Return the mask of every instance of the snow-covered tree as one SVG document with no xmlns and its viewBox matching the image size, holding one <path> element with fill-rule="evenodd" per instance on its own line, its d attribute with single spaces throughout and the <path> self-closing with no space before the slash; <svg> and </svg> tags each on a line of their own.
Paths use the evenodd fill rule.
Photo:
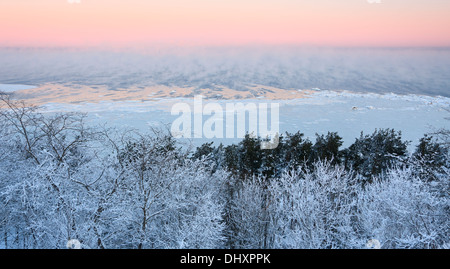
<svg viewBox="0 0 450 269">
<path fill-rule="evenodd" d="M 381 244 L 381 248 L 437 248 L 448 243 L 449 238 L 448 235 L 449 225 L 448 196 L 440 197 L 436 192 L 432 190 L 432 186 L 413 175 L 411 169 L 403 168 L 394 168 L 388 172 L 385 178 L 367 186 L 365 190 L 358 195 L 358 202 L 359 220 L 361 227 L 368 239 L 377 239 Z"/>
<path fill-rule="evenodd" d="M 271 198 L 271 234 L 273 238 L 273 248 L 350 248 L 359 246 L 355 226 L 355 212 L 357 187 L 351 177 L 341 166 L 331 166 L 329 162 L 317 162 L 311 171 L 306 171 L 302 169 L 290 170 L 285 173 L 270 186 Z"/>
<path fill-rule="evenodd" d="M 378 129 L 369 135 L 365 135 L 361 132 L 360 137 L 345 151 L 347 168 L 355 170 L 358 174 L 362 175 L 366 180 L 371 181 L 372 176 L 377 176 L 396 164 L 399 159 L 406 157 L 408 141 L 402 141 L 401 132 L 397 132 L 393 129 Z"/>
<path fill-rule="evenodd" d="M 383 248 L 449 248 L 449 216 L 450 164 L 449 151 L 441 137 L 436 141 L 428 136 L 423 138 L 412 157 L 406 158 L 406 143 L 401 140 L 400 134 L 391 130 L 380 130 L 371 135 L 361 137 L 342 155 L 340 137 L 334 133 L 319 137 L 315 145 L 298 133 L 281 137 L 279 148 L 264 151 L 260 147 L 261 139 L 249 136 L 236 145 L 213 147 L 211 143 L 203 145 L 192 155 L 189 148 L 182 148 L 166 131 L 156 130 L 146 133 L 89 127 L 84 123 L 85 115 L 73 113 L 41 114 L 38 108 L 10 99 L 8 95 L 0 94 L 0 248 L 66 248 L 69 240 L 76 239 L 86 248 L 365 248 L 368 240 L 377 239 Z M 360 178 L 371 179 L 361 184 Z"/>
<path fill-rule="evenodd" d="M 155 134 L 153 135 L 138 135 L 134 138 L 129 137 L 118 157 L 121 164 L 126 168 L 118 195 L 119 200 L 111 209 L 115 217 L 112 229 L 123 231 L 111 238 L 113 245 L 118 247 L 135 248 L 216 248 L 222 246 L 223 237 L 222 232 L 224 227 L 222 220 L 223 208 L 222 187 L 228 175 L 221 170 L 211 176 L 211 169 L 203 164 L 202 160 L 192 160 L 181 150 L 175 148 L 171 136 Z"/>
<path fill-rule="evenodd" d="M 269 239 L 269 203 L 267 185 L 266 180 L 262 177 L 258 177 L 254 176 L 253 178 L 243 181 L 236 179 L 231 179 L 233 183 L 229 185 L 230 193 L 228 197 L 227 219 L 229 243 L 229 247 L 239 249 L 243 248 L 248 249 L 253 249 L 270 248 Z"/>
</svg>

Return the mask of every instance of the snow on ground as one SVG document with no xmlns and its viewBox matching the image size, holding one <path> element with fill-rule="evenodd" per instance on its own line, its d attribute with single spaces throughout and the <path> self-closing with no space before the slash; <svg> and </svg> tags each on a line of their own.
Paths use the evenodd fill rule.
<svg viewBox="0 0 450 269">
<path fill-rule="evenodd" d="M 366 134 L 373 132 L 375 128 L 393 128 L 402 132 L 403 138 L 412 141 L 413 146 L 417 144 L 419 139 L 425 134 L 439 128 L 450 128 L 450 120 L 445 119 L 450 113 L 445 108 L 450 108 L 450 98 L 413 95 L 379 94 L 361 94 L 348 92 L 326 91 L 317 91 L 310 100 L 290 100 L 281 118 L 286 128 L 299 129 L 308 136 L 313 136 L 315 132 L 322 134 L 328 131 L 337 131 L 344 139 L 344 146 L 348 146 L 353 143 L 355 138 L 359 137 L 361 130 Z"/>
<path fill-rule="evenodd" d="M 338 132 L 344 139 L 344 147 L 351 145 L 362 130 L 366 134 L 371 133 L 377 128 L 393 128 L 402 132 L 404 139 L 411 141 L 410 151 L 424 134 L 440 128 L 450 128 L 450 120 L 446 119 L 450 114 L 446 109 L 450 108 L 450 98 L 411 95 L 356 93 L 345 91 L 323 91 L 316 89 L 306 98 L 283 100 L 250 99 L 234 100 L 203 100 L 203 105 L 209 102 L 216 102 L 220 104 L 224 111 L 226 102 L 241 103 L 253 103 L 257 104 L 266 103 L 280 103 L 280 133 L 301 131 L 307 137 L 314 141 L 316 133 L 325 134 L 329 131 Z M 43 110 L 47 112 L 70 111 L 89 112 L 88 117 L 90 124 L 106 124 L 110 126 L 134 128 L 144 131 L 150 127 L 169 126 L 179 116 L 172 116 L 170 112 L 172 105 L 178 102 L 184 102 L 192 106 L 194 98 L 162 98 L 152 102 L 128 101 L 71 104 L 63 104 L 53 103 L 44 105 Z M 207 141 L 213 141 L 217 143 L 229 144 L 237 142 L 241 139 L 212 138 L 214 139 L 198 138 L 191 141 L 194 146 L 198 146 Z M 204 122 L 210 116 L 203 116 Z"/>
</svg>

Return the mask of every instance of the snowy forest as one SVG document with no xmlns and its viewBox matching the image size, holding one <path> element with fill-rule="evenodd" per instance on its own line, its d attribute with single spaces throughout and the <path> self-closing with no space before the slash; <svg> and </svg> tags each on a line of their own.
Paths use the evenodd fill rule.
<svg viewBox="0 0 450 269">
<path fill-rule="evenodd" d="M 342 147 L 343 141 L 338 133 L 318 134 L 313 142 L 300 132 L 280 134 L 278 147 L 274 149 L 260 149 L 261 138 L 248 135 L 239 143 L 230 145 L 217 145 L 206 143 L 196 148 L 181 144 L 164 129 L 155 129 L 147 133 L 103 126 L 92 126 L 86 123 L 86 115 L 75 113 L 44 114 L 35 107 L 0 93 L 0 248 L 29 249 L 63 249 L 71 238 L 80 241 L 83 248 L 100 249 L 224 249 L 354 249 L 367 248 L 366 243 L 376 238 L 384 249 L 440 249 L 449 247 L 449 224 L 450 130 L 438 130 L 425 134 L 417 145 L 403 140 L 401 132 L 390 129 L 378 129 L 368 134 L 363 133 L 347 148 Z"/>
</svg>

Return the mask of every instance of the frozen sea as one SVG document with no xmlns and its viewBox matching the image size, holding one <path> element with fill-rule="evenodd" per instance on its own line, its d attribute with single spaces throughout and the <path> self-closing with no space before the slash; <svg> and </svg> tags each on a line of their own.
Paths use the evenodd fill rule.
<svg viewBox="0 0 450 269">
<path fill-rule="evenodd" d="M 418 95 L 412 95 L 357 93 L 345 91 L 332 91 L 315 89 L 308 97 L 288 100 L 273 100 L 255 99 L 233 100 L 203 100 L 203 107 L 209 103 L 219 104 L 224 112 L 223 120 L 219 122 L 225 130 L 231 127 L 227 124 L 226 115 L 226 104 L 230 103 L 255 104 L 257 108 L 262 104 L 266 104 L 270 108 L 273 103 L 277 103 L 279 107 L 279 129 L 280 133 L 300 131 L 313 142 L 316 134 L 325 134 L 329 131 L 338 132 L 344 139 L 344 147 L 349 146 L 362 131 L 366 134 L 372 133 L 376 128 L 393 128 L 402 132 L 404 139 L 411 141 L 410 150 L 415 146 L 423 135 L 444 128 L 450 129 L 450 112 L 446 109 L 450 108 L 450 98 L 441 96 L 437 97 Z M 156 101 L 143 102 L 137 101 L 124 101 L 74 104 L 58 103 L 49 103 L 42 106 L 41 111 L 45 113 L 72 112 L 88 112 L 88 122 L 93 125 L 104 125 L 126 129 L 137 129 L 141 131 L 148 131 L 151 127 L 168 128 L 180 115 L 172 115 L 171 110 L 174 104 L 184 103 L 190 106 L 192 114 L 194 110 L 193 98 L 163 98 Z M 198 146 L 207 141 L 213 141 L 217 144 L 222 143 L 226 145 L 239 142 L 241 138 L 226 138 L 225 132 L 222 138 L 203 138 L 180 139 L 180 143 Z M 17 85 L 0 85 L 0 89 L 6 89 L 10 86 L 14 89 L 19 89 Z M 247 120 L 258 121 L 248 113 Z M 203 115 L 203 123 L 211 117 Z M 195 128 L 193 114 L 190 123 Z M 273 121 L 269 116 L 269 124 Z M 237 130 L 236 124 L 233 129 Z"/>
<path fill-rule="evenodd" d="M 450 128 L 449 112 L 450 104 L 450 49 L 437 49 L 427 48 L 409 49 L 281 48 L 213 48 L 148 50 L 142 51 L 134 50 L 118 51 L 114 50 L 38 49 L 2 48 L 0 52 L 0 90 L 11 92 L 50 83 L 65 85 L 84 85 L 105 87 L 110 90 L 145 87 L 160 85 L 216 90 L 218 85 L 237 90 L 243 89 L 246 85 L 255 84 L 292 90 L 313 90 L 308 97 L 286 100 L 245 99 L 235 100 L 211 100 L 225 107 L 226 102 L 276 103 L 280 104 L 280 132 L 301 132 L 314 141 L 315 133 L 323 134 L 329 131 L 337 131 L 344 139 L 346 147 L 362 132 L 371 133 L 377 128 L 393 128 L 403 132 L 403 139 L 410 140 L 414 146 L 423 135 L 441 128 Z M 150 102 L 128 101 L 106 102 L 87 102 L 72 104 L 53 102 L 42 106 L 43 112 L 75 111 L 88 112 L 90 123 L 133 128 L 144 130 L 154 126 L 169 125 L 178 117 L 170 114 L 171 106 L 178 102 L 192 103 L 192 99 L 169 97 Z M 240 139 L 193 139 L 192 143 L 196 146 L 208 140 L 226 144 L 235 143 Z"/>
<path fill-rule="evenodd" d="M 157 85 L 189 86 L 214 89 L 218 84 L 237 90 L 246 85 L 257 84 L 286 89 L 302 89 L 319 88 L 325 90 L 344 90 L 356 92 L 410 94 L 450 97 L 450 48 L 318 48 L 296 47 L 262 47 L 216 48 L 212 47 L 198 48 L 155 48 L 144 49 L 115 49 L 33 48 L 0 48 L 0 83 L 9 84 L 39 85 L 47 83 L 91 85 L 105 86 L 113 91 L 119 88 L 142 87 Z"/>
</svg>

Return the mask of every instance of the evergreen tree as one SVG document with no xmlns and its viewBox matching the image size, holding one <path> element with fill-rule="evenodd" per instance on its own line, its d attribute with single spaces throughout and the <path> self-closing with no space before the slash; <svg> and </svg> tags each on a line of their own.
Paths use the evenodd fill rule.
<svg viewBox="0 0 450 269">
<path fill-rule="evenodd" d="M 239 176 L 240 172 L 240 165 L 239 167 L 240 160 L 240 156 L 238 148 L 238 146 L 234 144 L 227 146 L 224 149 L 224 159 L 225 165 L 228 171 L 232 173 L 235 176 Z"/>
<path fill-rule="evenodd" d="M 224 165 L 226 165 L 225 156 L 225 150 L 222 143 L 217 147 L 213 146 L 213 142 L 207 142 L 196 148 L 196 149 L 192 156 L 192 159 L 197 160 L 201 160 L 201 159 L 205 162 L 211 164 L 211 172 L 213 173 L 219 169 L 223 168 Z"/>
<path fill-rule="evenodd" d="M 214 153 L 215 149 L 216 148 L 212 146 L 214 142 L 208 142 L 210 143 L 205 143 L 201 145 L 202 146 L 196 148 L 196 150 L 193 155 L 193 158 L 196 159 L 200 159 L 205 156 L 207 156 Z"/>
<path fill-rule="evenodd" d="M 316 134 L 316 141 L 312 149 L 312 152 L 314 161 L 328 161 L 332 164 L 340 164 L 341 162 L 342 153 L 339 149 L 343 143 L 342 138 L 335 132 L 328 132 L 326 136 L 324 135 L 320 135 Z"/>
<path fill-rule="evenodd" d="M 346 152 L 346 163 L 347 169 L 353 168 L 357 172 L 370 181 L 373 176 L 377 176 L 379 175 L 398 161 L 402 160 L 406 157 L 408 141 L 402 141 L 401 132 L 397 132 L 393 129 L 377 129 L 370 135 L 365 135 L 361 131 L 361 136 L 356 139 L 355 143 L 350 146 Z"/>
<path fill-rule="evenodd" d="M 283 157 L 287 168 L 288 167 L 296 167 L 302 165 L 306 163 L 310 163 L 312 155 L 313 145 L 311 141 L 303 138 L 304 134 L 297 131 L 295 134 L 286 133 L 286 137 L 285 142 L 281 145 L 283 149 L 284 156 Z"/>
<path fill-rule="evenodd" d="M 415 151 L 412 156 L 412 163 L 416 169 L 414 170 L 421 176 L 419 177 L 428 180 L 426 181 L 437 180 L 436 176 L 443 173 L 447 162 L 447 158 L 448 150 L 436 141 L 432 136 L 424 135 L 424 137 L 420 139 L 420 142 L 417 146 Z"/>
<path fill-rule="evenodd" d="M 261 141 L 259 137 L 254 137 L 246 134 L 243 140 L 239 144 L 239 148 L 241 156 L 239 165 L 241 173 L 245 177 L 250 177 L 257 174 L 261 171 L 262 163 L 262 151 L 260 147 Z"/>
</svg>

